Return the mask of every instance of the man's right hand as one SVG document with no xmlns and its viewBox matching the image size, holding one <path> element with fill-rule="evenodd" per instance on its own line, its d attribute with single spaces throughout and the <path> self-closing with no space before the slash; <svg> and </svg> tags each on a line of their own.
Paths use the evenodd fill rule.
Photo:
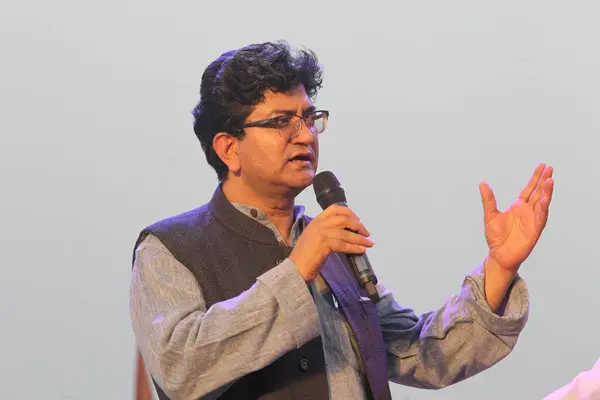
<svg viewBox="0 0 600 400">
<path fill-rule="evenodd" d="M 371 235 L 364 226 L 359 222 L 359 218 L 349 208 L 338 205 L 332 205 L 316 217 L 305 227 L 289 257 L 295 264 L 305 281 L 314 280 L 318 275 L 320 270 L 330 253 L 335 252 L 353 254 L 363 254 L 368 248 L 373 246 L 373 241 L 367 237 Z"/>
</svg>

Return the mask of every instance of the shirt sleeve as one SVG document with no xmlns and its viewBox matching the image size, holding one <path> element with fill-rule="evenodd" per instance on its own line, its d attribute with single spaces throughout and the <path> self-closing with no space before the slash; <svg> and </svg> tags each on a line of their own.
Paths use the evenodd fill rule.
<svg viewBox="0 0 600 400">
<path fill-rule="evenodd" d="M 130 311 L 136 341 L 148 369 L 159 386 L 172 400 L 216 398 L 236 380 L 245 375 L 265 367 L 290 350 L 299 347 L 320 334 L 317 309 L 306 284 L 292 261 L 288 259 L 259 277 L 252 287 L 238 296 L 215 304 L 207 309 L 201 289 L 192 273 L 176 259 L 156 237 L 150 235 L 137 247 L 130 289 Z"/>
<path fill-rule="evenodd" d="M 483 266 L 479 265 L 465 278 L 459 293 L 451 297 L 437 310 L 417 316 L 411 309 L 400 306 L 395 300 L 391 292 L 382 285 L 378 286 L 381 299 L 377 306 L 380 317 L 382 330 L 387 349 L 389 379 L 397 383 L 419 388 L 436 389 L 452 385 L 489 368 L 507 356 L 515 346 L 519 335 L 527 321 L 529 309 L 529 298 L 525 283 L 518 275 L 507 292 L 506 303 L 502 315 L 494 314 L 485 300 Z"/>
</svg>

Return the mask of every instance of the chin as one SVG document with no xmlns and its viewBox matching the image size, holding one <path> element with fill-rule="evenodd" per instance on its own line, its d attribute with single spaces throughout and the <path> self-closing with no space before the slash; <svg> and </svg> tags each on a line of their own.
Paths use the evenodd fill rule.
<svg viewBox="0 0 600 400">
<path fill-rule="evenodd" d="M 314 170 L 307 170 L 300 173 L 293 174 L 295 175 L 287 182 L 289 187 L 298 191 L 302 191 L 306 188 L 311 185 L 316 174 Z"/>
</svg>

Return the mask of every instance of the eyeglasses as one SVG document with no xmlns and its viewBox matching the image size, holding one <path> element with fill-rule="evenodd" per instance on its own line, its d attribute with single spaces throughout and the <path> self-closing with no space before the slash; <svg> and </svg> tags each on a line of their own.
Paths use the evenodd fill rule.
<svg viewBox="0 0 600 400">
<path fill-rule="evenodd" d="M 286 140 L 293 140 L 299 135 L 302 125 L 302 121 L 306 125 L 310 132 L 314 135 L 322 133 L 325 129 L 327 125 L 329 115 L 329 111 L 323 110 L 317 110 L 304 117 L 294 114 L 289 114 L 269 119 L 252 122 L 242 125 L 240 129 L 255 127 L 260 127 L 273 129 L 277 129 L 280 136 Z"/>
</svg>

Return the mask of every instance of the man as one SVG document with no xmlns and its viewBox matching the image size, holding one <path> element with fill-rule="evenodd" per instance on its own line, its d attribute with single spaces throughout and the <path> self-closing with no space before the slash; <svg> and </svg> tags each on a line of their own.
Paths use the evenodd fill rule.
<svg viewBox="0 0 600 400">
<path fill-rule="evenodd" d="M 600 359 L 598 359 L 591 369 L 589 369 L 578 374 L 572 381 L 545 397 L 544 400 L 600 400 Z"/>
<path fill-rule="evenodd" d="M 391 399 L 388 381 L 421 388 L 441 388 L 458 382 L 489 368 L 511 352 L 527 319 L 529 305 L 526 285 L 516 273 L 537 242 L 545 226 L 553 189 L 552 168 L 541 163 L 520 195 L 506 212 L 497 210 L 494 196 L 488 184 L 480 184 L 489 256 L 467 276 L 458 295 L 451 297 L 439 310 L 418 316 L 400 305 L 381 283 L 377 287 L 382 301 L 374 305 L 358 285 L 341 256 L 342 252 L 360 254 L 373 245 L 367 229 L 350 209 L 333 205 L 312 220 L 303 215 L 304 208 L 295 204 L 295 197 L 311 184 L 317 168 L 319 154 L 318 137 L 326 128 L 330 112 L 316 108 L 312 103 L 322 83 L 322 73 L 315 54 L 309 51 L 292 51 L 285 42 L 256 44 L 225 53 L 206 68 L 201 80 L 200 101 L 194 111 L 194 130 L 220 182 L 211 200 L 202 207 L 156 223 L 142 231 L 136 243 L 131 290 L 131 313 L 136 340 L 161 399 Z"/>
</svg>

